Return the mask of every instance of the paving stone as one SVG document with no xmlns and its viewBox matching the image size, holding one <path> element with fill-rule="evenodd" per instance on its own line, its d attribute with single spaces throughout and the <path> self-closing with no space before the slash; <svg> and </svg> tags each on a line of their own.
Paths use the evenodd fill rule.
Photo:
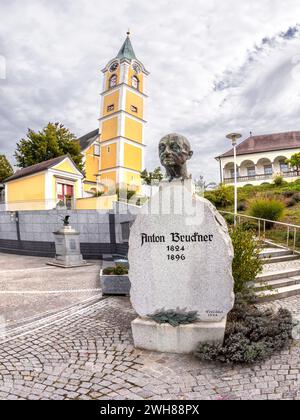
<svg viewBox="0 0 300 420">
<path fill-rule="evenodd" d="M 231 400 L 300 399 L 300 342 L 296 342 L 290 349 L 275 355 L 267 362 L 248 367 L 239 366 L 235 367 L 199 362 L 191 356 L 153 353 L 137 350 L 133 347 L 130 323 L 136 316 L 132 310 L 128 298 L 109 298 L 79 312 L 70 313 L 67 321 L 59 318 L 50 325 L 41 329 L 31 328 L 31 332 L 21 337 L 13 337 L 3 345 L 0 344 L 0 399 L 48 399 L 52 400 L 75 399 L 94 399 L 98 400 L 113 399 L 160 399 Z M 285 307 L 300 315 L 300 298 L 293 297 L 280 302 L 280 307 Z M 279 305 L 272 302 L 270 306 L 274 308 Z"/>
</svg>

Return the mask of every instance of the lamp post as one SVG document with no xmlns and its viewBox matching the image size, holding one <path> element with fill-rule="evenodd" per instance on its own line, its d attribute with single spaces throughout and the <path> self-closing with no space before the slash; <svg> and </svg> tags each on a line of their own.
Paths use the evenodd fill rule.
<svg viewBox="0 0 300 420">
<path fill-rule="evenodd" d="M 237 156 L 236 152 L 237 140 L 241 138 L 242 136 L 241 134 L 237 133 L 231 133 L 226 136 L 227 139 L 231 140 L 234 152 L 234 215 L 235 213 L 234 221 L 235 227 L 236 225 L 237 220 L 237 216 L 238 210 L 237 212 L 238 203 L 238 199 L 237 180 Z"/>
</svg>

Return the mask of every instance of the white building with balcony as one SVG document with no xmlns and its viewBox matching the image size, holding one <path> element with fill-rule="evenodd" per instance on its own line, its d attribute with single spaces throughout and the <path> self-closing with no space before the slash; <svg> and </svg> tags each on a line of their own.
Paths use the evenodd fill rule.
<svg viewBox="0 0 300 420">
<path fill-rule="evenodd" d="M 273 177 L 277 174 L 282 174 L 285 180 L 291 182 L 300 179 L 300 176 L 295 169 L 290 167 L 286 162 L 293 155 L 300 152 L 300 131 L 257 136 L 251 136 L 240 143 L 237 147 L 237 162 L 238 182 L 239 186 L 252 185 L 254 186 L 273 182 Z M 215 159 L 220 162 L 220 174 L 221 182 L 229 185 L 234 183 L 234 153 L 233 148 Z"/>
</svg>

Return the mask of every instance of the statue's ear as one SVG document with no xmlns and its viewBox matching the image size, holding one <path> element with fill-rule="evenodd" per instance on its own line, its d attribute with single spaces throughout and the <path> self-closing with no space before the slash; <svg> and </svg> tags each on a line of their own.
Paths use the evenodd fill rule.
<svg viewBox="0 0 300 420">
<path fill-rule="evenodd" d="M 194 153 L 193 151 L 190 151 L 188 157 L 188 159 L 191 159 Z"/>
</svg>

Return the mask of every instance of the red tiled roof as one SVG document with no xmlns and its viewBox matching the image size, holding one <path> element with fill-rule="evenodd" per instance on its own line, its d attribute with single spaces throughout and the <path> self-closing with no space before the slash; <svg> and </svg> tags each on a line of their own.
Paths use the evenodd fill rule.
<svg viewBox="0 0 300 420">
<path fill-rule="evenodd" d="M 253 136 L 248 138 L 242 142 L 237 146 L 237 155 L 241 155 L 248 154 L 280 150 L 289 149 L 300 149 L 300 131 L 290 132 L 273 134 L 257 136 Z M 224 157 L 229 157 L 233 156 L 233 149 L 231 149 L 223 154 L 217 157 L 217 159 Z"/>
<path fill-rule="evenodd" d="M 25 168 L 19 170 L 13 175 L 4 181 L 6 182 L 4 183 L 14 180 L 37 173 L 42 172 L 58 164 L 68 157 L 70 158 L 69 155 L 65 155 L 46 161 L 42 162 L 38 164 Z"/>
</svg>

